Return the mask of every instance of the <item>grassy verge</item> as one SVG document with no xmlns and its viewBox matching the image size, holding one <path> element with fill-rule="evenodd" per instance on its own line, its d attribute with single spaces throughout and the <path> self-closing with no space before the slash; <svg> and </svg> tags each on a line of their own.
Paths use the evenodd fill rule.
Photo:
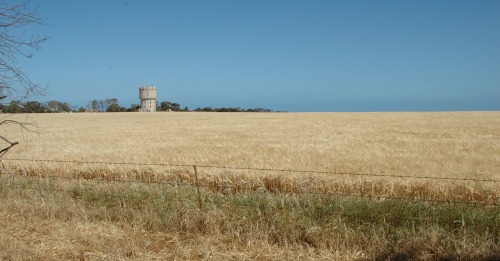
<svg viewBox="0 0 500 261">
<path fill-rule="evenodd" d="M 1 259 L 27 259 L 47 256 L 27 249 L 22 253 L 15 250 L 26 237 L 8 238 L 5 232 L 8 227 L 16 227 L 23 220 L 34 222 L 58 224 L 73 222 L 86 225 L 105 224 L 125 228 L 120 236 L 131 241 L 138 240 L 127 232 L 138 230 L 145 231 L 145 237 L 161 233 L 179 234 L 186 248 L 197 237 L 207 238 L 216 243 L 217 251 L 237 253 L 255 252 L 255 246 L 282 251 L 280 255 L 268 259 L 302 257 L 318 258 L 337 257 L 348 259 L 384 260 L 413 259 L 419 260 L 452 259 L 496 260 L 500 258 L 500 210 L 498 206 L 485 206 L 470 204 L 454 204 L 401 200 L 382 200 L 314 194 L 271 193 L 267 191 L 257 191 L 237 193 L 225 193 L 201 188 L 201 210 L 195 187 L 158 184 L 72 180 L 41 178 L 19 178 L 2 176 L 0 187 L 0 198 L 4 220 L 0 228 Z M 145 244 L 140 248 L 139 240 L 134 247 L 124 248 L 114 254 L 121 259 L 139 259 L 151 256 L 151 245 Z M 155 242 L 156 257 L 173 257 L 167 240 Z M 93 238 L 86 238 L 80 243 L 88 247 L 78 250 L 88 254 L 99 249 L 98 244 L 91 244 Z M 72 258 L 78 255 L 72 255 L 59 249 L 52 258 Z M 185 254 L 183 258 L 210 258 Z M 258 259 L 258 253 L 247 257 Z M 31 240 L 44 241 L 43 237 Z M 240 259 L 233 255 L 232 259 Z"/>
</svg>

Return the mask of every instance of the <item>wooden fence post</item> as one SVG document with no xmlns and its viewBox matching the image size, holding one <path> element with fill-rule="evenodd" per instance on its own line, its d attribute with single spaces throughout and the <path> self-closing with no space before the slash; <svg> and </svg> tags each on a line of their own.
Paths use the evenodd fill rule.
<svg viewBox="0 0 500 261">
<path fill-rule="evenodd" d="M 199 184 L 197 172 L 197 167 L 198 166 L 194 165 L 195 178 L 197 191 L 198 197 L 198 199 L 199 207 L 201 211 L 203 210 L 202 207 L 202 203 L 201 196 L 199 188 Z"/>
</svg>

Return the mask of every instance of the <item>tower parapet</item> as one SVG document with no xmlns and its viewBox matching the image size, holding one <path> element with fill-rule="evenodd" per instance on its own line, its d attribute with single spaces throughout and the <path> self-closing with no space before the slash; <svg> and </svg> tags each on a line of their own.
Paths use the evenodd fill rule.
<svg viewBox="0 0 500 261">
<path fill-rule="evenodd" d="M 157 92 L 157 88 L 154 86 L 144 86 L 139 88 L 139 97 L 141 101 L 141 107 L 139 111 L 144 112 L 155 112 L 156 110 Z"/>
</svg>

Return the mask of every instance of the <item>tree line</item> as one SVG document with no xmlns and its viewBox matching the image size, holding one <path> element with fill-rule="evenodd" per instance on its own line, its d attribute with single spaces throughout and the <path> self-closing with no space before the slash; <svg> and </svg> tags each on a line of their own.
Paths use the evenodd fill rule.
<svg viewBox="0 0 500 261">
<path fill-rule="evenodd" d="M 263 108 L 256 108 L 242 109 L 239 107 L 227 107 L 229 108 L 224 107 L 220 108 L 205 107 L 203 108 L 198 108 L 193 111 L 195 111 L 201 112 L 199 111 L 208 112 L 272 112 L 272 110 Z"/>
<path fill-rule="evenodd" d="M 0 112 L 7 113 L 53 113 L 76 112 L 136 112 L 140 110 L 140 104 L 133 104 L 128 108 L 124 107 L 119 104 L 117 99 L 105 99 L 103 100 L 91 100 L 85 108 L 81 106 L 78 110 L 71 106 L 66 102 L 62 102 L 54 100 L 44 103 L 36 101 L 28 101 L 24 102 L 20 101 L 12 101 L 7 104 L 0 104 Z M 242 109 L 239 107 L 225 107 L 219 108 L 206 107 L 194 109 L 197 112 L 272 112 L 272 110 L 263 108 L 256 108 Z M 182 108 L 180 104 L 175 102 L 164 101 L 157 104 L 157 111 L 190 111 L 188 107 Z"/>
<path fill-rule="evenodd" d="M 83 108 L 80 108 L 79 112 L 86 112 L 84 111 L 93 112 L 135 112 L 139 111 L 141 106 L 138 104 L 132 104 L 128 109 L 120 105 L 119 104 L 117 99 L 106 99 L 104 100 L 93 100 L 88 103 L 87 109 Z M 163 101 L 157 105 L 157 111 L 189 111 L 188 107 L 185 107 L 182 109 L 180 104 L 175 102 Z"/>
<path fill-rule="evenodd" d="M 53 100 L 46 103 L 41 103 L 37 101 L 28 101 L 24 102 L 18 101 L 12 101 L 7 104 L 0 104 L 0 111 L 6 113 L 51 113 L 70 112 L 72 111 L 71 106 L 65 102 L 61 102 Z"/>
<path fill-rule="evenodd" d="M 81 107 L 77 109 L 71 106 L 66 102 L 62 102 L 54 100 L 44 103 L 37 101 L 21 101 L 15 100 L 5 104 L 0 104 L 0 112 L 7 113 L 53 113 L 76 112 L 135 112 L 140 110 L 140 104 L 133 104 L 128 108 L 124 107 L 119 104 L 117 99 L 105 99 L 103 100 L 91 100 L 85 108 Z M 188 107 L 181 108 L 179 103 L 165 101 L 160 103 L 157 107 L 157 111 L 189 111 Z"/>
</svg>

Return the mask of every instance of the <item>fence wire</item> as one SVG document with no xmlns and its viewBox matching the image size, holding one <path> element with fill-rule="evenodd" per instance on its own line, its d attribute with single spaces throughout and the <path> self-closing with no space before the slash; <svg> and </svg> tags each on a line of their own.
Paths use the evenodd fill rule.
<svg viewBox="0 0 500 261">
<path fill-rule="evenodd" d="M 38 162 L 60 163 L 83 164 L 121 165 L 136 166 L 149 166 L 172 167 L 192 167 L 217 169 L 240 170 L 247 170 L 265 172 L 283 172 L 296 173 L 319 174 L 339 175 L 360 176 L 395 178 L 418 179 L 432 180 L 459 181 L 484 182 L 489 182 L 500 183 L 500 180 L 496 179 L 483 179 L 467 178 L 445 177 L 419 176 L 386 174 L 380 173 L 367 173 L 345 172 L 322 171 L 312 170 L 275 169 L 273 168 L 254 168 L 248 167 L 226 166 L 195 164 L 182 164 L 160 163 L 144 163 L 122 162 L 91 161 L 65 160 L 37 159 L 9 158 L 5 158 L 0 160 L 11 161 Z"/>
<path fill-rule="evenodd" d="M 274 189 L 271 191 L 263 187 L 245 186 L 218 185 L 216 186 L 205 184 L 198 184 L 197 180 L 193 180 L 192 182 L 162 182 L 154 181 L 132 180 L 121 180 L 101 178 L 93 178 L 53 175 L 34 176 L 22 174 L 14 174 L 10 173 L 4 176 L 27 178 L 39 178 L 86 181 L 108 182 L 113 183 L 145 184 L 147 185 L 158 184 L 175 187 L 203 188 L 209 190 L 213 190 L 215 186 L 220 191 L 229 190 L 229 194 L 237 194 L 262 192 L 275 195 L 279 194 L 290 195 L 307 195 L 326 196 L 345 197 L 362 199 L 385 200 L 393 200 L 413 202 L 422 202 L 444 204 L 457 204 L 468 205 L 487 206 L 496 208 L 500 207 L 496 200 L 492 202 L 482 201 L 448 200 L 440 199 L 433 199 L 418 197 L 408 197 L 386 196 L 355 193 L 325 192 L 306 190 L 297 191 L 279 190 Z M 32 188 L 18 186 L 14 188 L 25 189 L 40 189 L 58 191 L 51 188 Z M 186 165 L 183 167 L 194 167 L 191 165 Z M 10 187 L 7 185 L 3 185 L 2 187 Z"/>
<path fill-rule="evenodd" d="M 49 186 L 46 187 L 39 183 L 34 183 L 23 185 L 10 185 L 2 183 L 0 186 L 0 192 L 9 189 L 20 191 L 30 190 L 35 192 L 46 191 L 62 193 L 59 195 L 52 195 L 42 193 L 36 197 L 23 198 L 26 200 L 39 200 L 43 203 L 50 202 L 65 204 L 75 204 L 73 203 L 87 200 L 84 195 L 76 195 L 65 197 L 63 195 L 71 195 L 75 191 L 71 189 L 62 189 Z M 193 184 L 181 184 L 181 186 L 165 183 L 140 182 L 130 181 L 109 181 L 111 182 L 126 183 L 131 184 L 136 183 L 150 186 L 153 185 L 168 186 L 172 188 L 176 188 L 184 186 L 191 190 L 192 194 L 189 198 L 182 194 L 173 196 L 144 194 L 136 195 L 121 195 L 117 197 L 113 197 L 119 204 L 123 201 L 134 199 L 160 200 L 164 202 L 170 202 L 181 203 L 192 208 L 202 210 L 202 206 L 197 204 L 196 191 L 197 187 Z M 220 208 L 229 206 L 238 208 L 253 209 L 271 211 L 276 208 L 282 209 L 293 208 L 294 204 L 282 203 L 277 205 L 257 203 L 258 204 L 242 201 L 227 201 L 224 196 L 213 198 L 204 196 L 200 198 L 205 209 Z M 352 194 L 332 193 L 305 193 L 316 195 L 334 197 L 342 199 L 347 197 L 361 199 L 388 200 L 399 200 L 414 203 L 425 202 L 439 204 L 449 204 L 472 205 L 498 209 L 498 205 L 485 205 L 477 202 L 457 201 L 413 199 L 397 197 L 388 197 Z M 497 231 L 500 226 L 490 225 L 486 225 L 475 223 L 467 223 L 467 227 L 475 227 Z M 71 178 L 64 178 L 66 179 L 90 182 L 101 182 L 110 180 L 102 180 Z M 30 178 L 40 181 L 40 177 L 12 175 L 10 178 Z M 19 194 L 13 195 L 6 195 L 2 193 L 3 198 L 19 199 Z M 284 193 L 273 196 L 281 196 L 286 199 L 292 194 L 297 193 Z M 442 223 L 451 226 L 456 226 L 458 221 Z M 419 218 L 412 221 L 422 221 Z M 390 217 L 389 213 L 383 217 Z M 61 178 L 56 176 L 48 178 Z M 199 187 L 209 187 L 200 185 Z"/>
</svg>

